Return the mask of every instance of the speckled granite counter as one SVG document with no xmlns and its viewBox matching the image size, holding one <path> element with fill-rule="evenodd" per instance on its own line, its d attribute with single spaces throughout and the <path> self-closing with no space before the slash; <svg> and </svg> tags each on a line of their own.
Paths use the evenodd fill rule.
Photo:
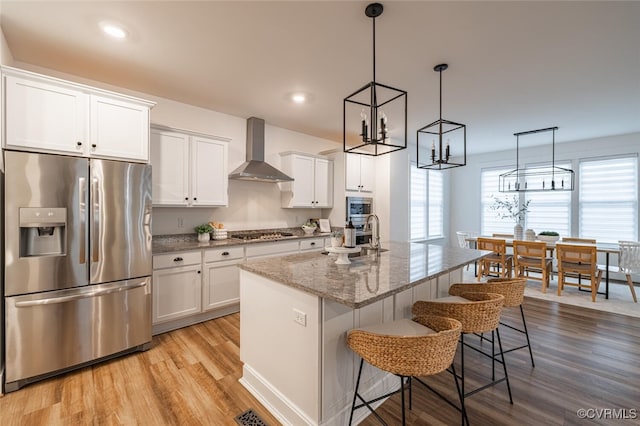
<svg viewBox="0 0 640 426">
<path fill-rule="evenodd" d="M 335 265 L 335 256 L 329 256 L 317 253 L 299 254 L 246 262 L 239 266 L 243 269 L 286 285 L 345 305 L 352 308 L 360 308 L 367 305 L 454 270 L 473 262 L 488 252 L 420 243 L 389 242 L 381 245 L 390 250 L 376 255 L 351 258 L 351 265 Z"/>
<path fill-rule="evenodd" d="M 212 240 L 202 243 L 198 242 L 196 234 L 162 235 L 153 237 L 152 244 L 152 254 L 159 254 L 183 251 L 198 250 L 220 247 L 267 243 L 272 242 L 307 239 L 310 238 L 329 237 L 331 233 L 320 233 L 316 232 L 309 235 L 298 229 L 284 229 L 284 231 L 293 233 L 294 237 L 287 237 L 279 239 L 265 240 L 244 240 L 232 238 L 228 238 L 223 240 Z M 276 232 L 283 230 L 265 230 Z"/>
</svg>

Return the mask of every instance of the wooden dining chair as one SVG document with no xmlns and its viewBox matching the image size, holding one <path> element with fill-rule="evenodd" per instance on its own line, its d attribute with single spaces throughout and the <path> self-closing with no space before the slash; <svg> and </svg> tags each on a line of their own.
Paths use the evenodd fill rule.
<svg viewBox="0 0 640 426">
<path fill-rule="evenodd" d="M 547 252 L 547 244 L 544 242 L 528 241 L 514 241 L 513 245 L 514 251 L 514 268 L 516 277 L 523 277 L 529 279 L 540 280 L 542 283 L 542 293 L 546 293 L 552 273 L 552 267 L 553 259 L 546 256 Z M 531 276 L 530 271 L 541 275 L 539 276 Z"/>
<path fill-rule="evenodd" d="M 503 277 L 511 277 L 513 262 L 513 256 L 507 253 L 506 241 L 503 239 L 477 237 L 477 249 L 491 251 L 492 253 L 480 259 L 478 263 L 479 267 L 477 276 L 478 282 L 485 276 L 489 276 L 491 272 L 491 267 L 495 267 L 498 276 Z"/>
<path fill-rule="evenodd" d="M 596 295 L 599 285 L 602 273 L 597 266 L 597 249 L 595 245 L 572 244 L 556 243 L 556 252 L 558 263 L 558 296 L 561 296 L 563 290 L 565 285 L 574 286 L 581 288 L 585 287 L 589 288 L 591 292 L 592 302 L 596 302 Z M 588 277 L 590 285 L 587 286 L 584 282 L 580 281 L 576 282 L 570 281 L 570 278 L 577 276 L 579 280 L 582 277 Z"/>
</svg>

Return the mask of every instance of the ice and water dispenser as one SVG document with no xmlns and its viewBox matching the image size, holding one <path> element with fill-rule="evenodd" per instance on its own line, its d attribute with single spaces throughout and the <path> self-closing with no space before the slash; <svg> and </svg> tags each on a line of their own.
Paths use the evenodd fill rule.
<svg viewBox="0 0 640 426">
<path fill-rule="evenodd" d="M 20 222 L 20 257 L 48 256 L 53 255 L 65 255 L 66 235 L 66 224 L 67 213 L 66 208 L 20 208 L 19 218 Z"/>
</svg>

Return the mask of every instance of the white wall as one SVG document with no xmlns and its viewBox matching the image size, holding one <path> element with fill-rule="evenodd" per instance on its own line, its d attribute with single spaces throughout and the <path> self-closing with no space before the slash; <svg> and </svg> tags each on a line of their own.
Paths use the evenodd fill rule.
<svg viewBox="0 0 640 426">
<path fill-rule="evenodd" d="M 154 208 L 153 217 L 153 235 L 168 234 L 193 233 L 193 226 L 213 220 L 224 223 L 229 230 L 291 227 L 302 225 L 308 218 L 326 218 L 329 214 L 329 210 L 309 209 L 281 209 L 279 186 L 274 183 L 248 182 L 229 180 L 229 206 L 217 208 Z M 18 63 L 13 66 L 36 72 L 155 101 L 156 105 L 151 111 L 151 121 L 156 124 L 229 138 L 229 173 L 245 161 L 246 141 L 246 117 L 237 117 L 134 91 L 24 63 Z M 292 150 L 311 153 L 336 148 L 335 142 L 272 126 L 267 123 L 265 130 L 265 160 L 278 169 L 280 165 L 280 152 Z M 178 228 L 178 218 L 182 219 L 184 227 Z M 342 199 L 335 202 L 344 209 Z"/>
<path fill-rule="evenodd" d="M 449 227 L 448 232 L 451 237 L 457 231 L 465 231 L 480 232 L 481 221 L 480 212 L 480 174 L 482 169 L 502 166 L 515 168 L 516 151 L 514 150 L 468 156 L 467 166 L 451 170 L 449 220 Z M 555 161 L 573 160 L 572 168 L 576 173 L 576 191 L 579 182 L 578 169 L 578 161 L 581 159 L 626 154 L 633 154 L 640 155 L 640 133 L 614 136 L 572 142 L 556 143 L 555 148 Z M 529 162 L 551 162 L 551 143 L 547 146 L 531 147 L 519 150 L 520 167 Z M 456 245 L 455 238 L 449 238 L 449 244 Z"/>
<path fill-rule="evenodd" d="M 14 59 L 6 41 L 4 34 L 0 26 L 0 63 L 4 65 L 11 65 L 14 63 Z"/>
</svg>

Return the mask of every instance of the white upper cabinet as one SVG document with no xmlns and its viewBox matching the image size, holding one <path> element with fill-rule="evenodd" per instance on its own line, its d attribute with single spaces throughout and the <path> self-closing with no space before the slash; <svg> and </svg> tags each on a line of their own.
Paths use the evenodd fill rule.
<svg viewBox="0 0 640 426">
<path fill-rule="evenodd" d="M 83 153 L 86 145 L 86 133 L 87 117 L 85 113 L 87 97 L 81 92 L 67 87 L 58 86 L 7 75 L 4 79 L 5 111 L 5 128 L 4 147 L 22 150 L 30 148 L 36 148 L 47 151 L 72 153 L 78 155 Z"/>
<path fill-rule="evenodd" d="M 293 182 L 281 183 L 282 208 L 328 208 L 333 206 L 333 161 L 325 157 L 301 153 L 287 152 L 282 154 L 282 168 L 285 173 L 294 178 Z"/>
<path fill-rule="evenodd" d="M 102 96 L 90 95 L 90 147 L 92 156 L 109 158 L 138 160 L 144 162 L 149 161 L 149 107 L 141 104 L 129 102 Z"/>
<path fill-rule="evenodd" d="M 345 189 L 348 191 L 369 192 L 373 192 L 375 187 L 375 157 L 364 155 L 354 154 L 350 154 L 346 154 L 345 168 L 345 182 L 346 184 Z"/>
<path fill-rule="evenodd" d="M 151 133 L 152 192 L 153 205 L 189 206 L 189 165 L 190 161 L 189 154 L 189 136 L 181 133 L 157 130 L 152 128 Z"/>
<path fill-rule="evenodd" d="M 17 150 L 60 153 L 79 156 L 90 156 L 144 162 L 149 162 L 149 111 L 154 103 L 143 100 L 8 67 L 2 67 L 4 104 L 4 118 L 3 147 Z"/>
<path fill-rule="evenodd" d="M 195 206 L 224 206 L 228 205 L 228 201 L 227 142 L 195 136 L 191 138 L 191 172 L 192 176 L 191 187 L 192 204 Z"/>
<path fill-rule="evenodd" d="M 206 137 L 188 132 L 152 127 L 151 132 L 151 163 L 153 167 L 152 179 L 153 183 L 153 206 L 186 206 L 199 207 L 224 206 L 228 205 L 228 179 L 227 175 L 228 149 L 228 142 L 211 137 Z"/>
</svg>

